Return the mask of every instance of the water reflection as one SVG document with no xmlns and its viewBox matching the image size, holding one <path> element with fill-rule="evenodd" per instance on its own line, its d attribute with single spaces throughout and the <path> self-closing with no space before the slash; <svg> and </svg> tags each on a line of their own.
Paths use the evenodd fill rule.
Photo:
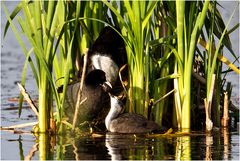
<svg viewBox="0 0 240 161">
<path fill-rule="evenodd" d="M 211 134 L 207 134 L 206 137 L 206 144 L 205 142 L 206 146 L 206 153 L 205 160 L 212 160 L 212 151 L 211 147 L 212 149 L 213 140 L 213 136 Z"/>
<path fill-rule="evenodd" d="M 39 160 L 53 160 L 54 149 L 55 145 L 55 137 L 49 136 L 48 134 L 44 133 L 40 133 L 38 137 L 39 147 Z"/>
<path fill-rule="evenodd" d="M 176 147 L 175 160 L 191 160 L 191 140 L 190 136 L 184 136 L 182 137 L 177 137 Z"/>
<path fill-rule="evenodd" d="M 115 135 L 108 134 L 106 135 L 105 146 L 106 146 L 108 150 L 108 154 L 111 156 L 111 160 L 122 160 L 123 158 L 123 156 L 122 156 L 120 148 L 114 144 L 113 137 L 111 137 Z"/>
<path fill-rule="evenodd" d="M 14 160 L 18 159 L 31 160 L 31 159 L 44 160 L 110 160 L 174 160 L 239 160 L 239 132 L 232 132 L 227 129 L 220 129 L 222 130 L 215 131 L 211 133 L 207 133 L 199 131 L 197 132 L 192 132 L 191 135 L 171 135 L 154 137 L 142 135 L 120 134 L 108 133 L 104 134 L 86 135 L 83 136 L 79 135 L 50 136 L 45 134 L 39 134 L 36 138 L 35 142 L 31 139 L 32 147 L 30 150 L 26 150 L 26 135 L 17 135 L 20 136 L 14 139 L 9 139 L 6 141 L 17 144 L 15 147 L 19 147 L 18 152 L 15 153 L 15 159 L 13 155 L 7 156 Z M 6 142 L 3 138 L 1 142 Z M 6 156 L 1 158 L 6 158 Z"/>
<path fill-rule="evenodd" d="M 228 154 L 229 156 L 229 133 L 227 128 L 223 128 L 222 130 L 223 140 L 224 145 L 223 143 L 224 148 L 223 153 L 223 158 L 224 160 L 228 160 L 229 159 Z"/>
<path fill-rule="evenodd" d="M 168 138 L 164 137 L 156 138 L 150 138 L 143 135 L 118 134 L 108 133 L 106 135 L 105 144 L 108 150 L 108 154 L 110 155 L 112 160 L 156 160 L 171 159 L 175 159 L 174 156 L 175 152 L 174 151 L 174 146 L 172 146 L 176 143 L 173 141 L 177 138 Z"/>
<path fill-rule="evenodd" d="M 139 136 L 128 134 L 121 134 L 107 133 L 106 136 L 105 140 L 105 144 L 108 150 L 108 154 L 110 155 L 112 160 L 122 160 L 131 159 L 146 160 L 150 160 L 154 159 L 154 154 L 155 150 L 154 147 L 155 142 L 154 139 L 149 139 Z"/>
<path fill-rule="evenodd" d="M 66 135 L 68 136 L 58 136 L 57 151 L 57 159 L 64 160 L 98 160 L 109 159 L 108 155 L 107 154 L 107 148 L 105 147 L 104 140 L 105 140 L 104 136 L 97 137 L 87 136 L 72 136 Z"/>
<path fill-rule="evenodd" d="M 38 143 L 35 143 L 32 147 L 28 154 L 25 156 L 24 160 L 29 161 L 27 160 L 31 160 L 35 154 L 36 151 L 37 153 L 38 149 Z M 21 160 L 22 160 L 22 159 L 21 158 Z"/>
</svg>

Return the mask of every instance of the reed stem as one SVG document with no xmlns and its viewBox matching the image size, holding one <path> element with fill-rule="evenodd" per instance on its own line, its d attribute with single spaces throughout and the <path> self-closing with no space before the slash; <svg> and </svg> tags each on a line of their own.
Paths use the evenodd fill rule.
<svg viewBox="0 0 240 161">
<path fill-rule="evenodd" d="M 75 110 L 74 114 L 73 123 L 72 130 L 74 130 L 76 126 L 77 118 L 80 106 L 82 105 L 80 104 L 82 97 L 82 93 L 83 85 L 85 77 L 87 65 L 88 52 L 87 50 L 84 56 L 83 69 L 80 85 L 78 91 L 76 104 L 75 106 Z"/>
</svg>

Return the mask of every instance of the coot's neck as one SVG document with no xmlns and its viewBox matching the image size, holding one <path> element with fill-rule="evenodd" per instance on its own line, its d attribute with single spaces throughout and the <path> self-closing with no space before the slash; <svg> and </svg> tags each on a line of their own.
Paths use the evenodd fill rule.
<svg viewBox="0 0 240 161">
<path fill-rule="evenodd" d="M 120 102 L 119 101 L 116 97 L 112 96 L 111 95 L 110 103 L 111 101 L 111 106 L 108 114 L 105 119 L 105 125 L 107 129 L 108 130 L 109 130 L 111 121 L 118 117 L 122 112 L 123 108 L 123 104 Z"/>
</svg>

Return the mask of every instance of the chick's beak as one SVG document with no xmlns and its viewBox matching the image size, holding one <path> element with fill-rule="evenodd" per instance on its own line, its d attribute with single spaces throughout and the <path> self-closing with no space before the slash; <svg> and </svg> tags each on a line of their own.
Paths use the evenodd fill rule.
<svg viewBox="0 0 240 161">
<path fill-rule="evenodd" d="M 102 86 L 104 91 L 109 93 L 111 91 L 112 87 L 111 83 L 107 81 L 103 83 Z"/>
</svg>

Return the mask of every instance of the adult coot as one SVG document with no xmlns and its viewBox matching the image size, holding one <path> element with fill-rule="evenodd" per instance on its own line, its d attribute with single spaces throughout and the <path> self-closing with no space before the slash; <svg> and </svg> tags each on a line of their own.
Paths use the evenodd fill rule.
<svg viewBox="0 0 240 161">
<path fill-rule="evenodd" d="M 122 102 L 116 97 L 112 95 L 110 95 L 110 101 L 111 103 L 110 110 L 106 118 L 105 119 L 105 125 L 108 131 L 112 132 L 121 133 L 144 133 L 155 132 L 160 131 L 160 128 L 158 124 L 152 121 L 147 120 L 144 116 L 134 113 L 123 113 L 124 109 L 124 106 Z"/>
<path fill-rule="evenodd" d="M 85 103 L 84 101 L 82 105 L 80 105 L 79 112 L 77 118 L 77 124 L 78 124 L 84 121 L 91 121 L 100 113 L 103 108 L 104 110 L 104 106 L 108 107 L 109 105 L 109 97 L 107 93 L 110 88 L 110 83 L 106 81 L 106 79 L 105 72 L 101 70 L 95 69 L 88 73 L 85 78 L 82 91 L 82 99 L 83 101 L 86 97 Z M 80 83 L 81 82 L 77 82 L 68 86 L 65 98 L 64 109 L 65 114 L 70 122 L 72 122 L 74 115 L 75 107 L 77 99 L 77 94 L 79 89 Z"/>
<path fill-rule="evenodd" d="M 111 83 L 112 86 L 114 86 L 118 79 L 118 74 L 119 70 L 123 65 L 127 64 L 127 60 L 126 51 L 123 39 L 122 38 L 115 30 L 108 26 L 104 27 L 102 31 L 100 32 L 99 36 L 95 41 L 92 47 L 89 49 L 88 54 L 88 70 L 100 69 L 104 71 L 106 74 L 106 80 Z M 126 71 L 123 77 L 122 75 L 123 79 L 127 79 L 128 76 Z"/>
</svg>

